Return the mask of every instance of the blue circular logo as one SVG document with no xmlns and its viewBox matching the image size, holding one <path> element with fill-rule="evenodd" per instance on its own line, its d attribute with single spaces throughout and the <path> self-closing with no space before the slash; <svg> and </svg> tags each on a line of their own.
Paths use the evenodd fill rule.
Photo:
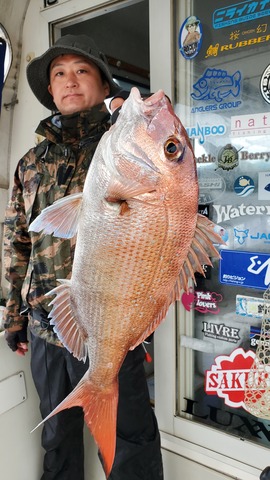
<svg viewBox="0 0 270 480">
<path fill-rule="evenodd" d="M 235 182 L 234 185 L 234 190 L 237 195 L 243 197 L 247 196 L 253 193 L 255 187 L 254 182 L 251 177 L 245 175 L 241 175 L 243 176 L 238 177 Z"/>
</svg>

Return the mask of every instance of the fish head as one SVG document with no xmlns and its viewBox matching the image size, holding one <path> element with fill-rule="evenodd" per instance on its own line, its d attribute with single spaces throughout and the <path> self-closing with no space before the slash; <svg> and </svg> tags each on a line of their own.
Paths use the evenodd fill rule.
<svg viewBox="0 0 270 480">
<path fill-rule="evenodd" d="M 134 87 L 123 105 L 116 123 L 110 128 L 107 146 L 107 157 L 112 168 L 117 171 L 118 175 L 128 181 L 149 187 L 149 192 L 169 195 L 185 189 L 193 191 L 194 196 L 198 198 L 198 188 L 196 166 L 193 150 L 187 134 L 180 120 L 176 115 L 168 98 L 161 89 L 143 101 L 138 89 Z"/>
</svg>

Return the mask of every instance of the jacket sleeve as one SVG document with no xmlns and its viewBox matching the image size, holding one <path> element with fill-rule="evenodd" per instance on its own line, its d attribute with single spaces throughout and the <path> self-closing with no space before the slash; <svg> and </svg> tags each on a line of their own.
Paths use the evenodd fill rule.
<svg viewBox="0 0 270 480">
<path fill-rule="evenodd" d="M 6 210 L 4 228 L 4 256 L 5 276 L 9 283 L 9 289 L 6 306 L 5 315 L 5 328 L 13 331 L 20 330 L 27 321 L 27 317 L 20 315 L 21 307 L 21 291 L 28 265 L 31 249 L 31 241 L 28 232 L 28 228 L 26 220 L 22 181 L 23 175 L 23 159 L 19 163 L 14 176 L 14 183 L 11 197 Z"/>
</svg>

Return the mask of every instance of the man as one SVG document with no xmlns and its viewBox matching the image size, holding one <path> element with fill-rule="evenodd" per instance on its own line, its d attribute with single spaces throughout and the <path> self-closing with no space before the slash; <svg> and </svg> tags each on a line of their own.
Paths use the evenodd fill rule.
<svg viewBox="0 0 270 480">
<path fill-rule="evenodd" d="M 12 350 L 21 356 L 27 352 L 27 322 L 31 332 L 31 366 L 33 378 L 40 398 L 40 409 L 43 419 L 71 392 L 89 366 L 78 361 L 63 346 L 50 326 L 48 318 L 50 298 L 45 297 L 46 293 L 57 285 L 57 279 L 70 278 L 76 240 L 64 240 L 47 235 L 28 232 L 28 226 L 41 210 L 63 196 L 82 191 L 88 168 L 100 138 L 110 126 L 110 116 L 103 99 L 117 93 L 119 89 L 113 80 L 104 56 L 90 38 L 84 35 L 76 36 L 68 35 L 61 38 L 42 55 L 31 62 L 27 70 L 28 82 L 34 94 L 45 107 L 57 113 L 42 121 L 35 132 L 45 137 L 39 145 L 33 148 L 20 160 L 15 173 L 12 196 L 6 211 L 5 230 L 5 250 L 6 276 L 10 283 L 10 289 L 7 301 L 5 326 L 7 343 Z M 110 480 L 161 480 L 163 476 L 159 434 L 155 417 L 151 408 L 143 366 L 144 352 L 141 346 L 128 354 L 119 373 L 119 395 L 116 454 Z M 80 406 L 64 411 L 45 422 L 42 437 L 42 445 L 45 450 L 43 480 L 84 480 L 83 425 L 83 414 Z"/>
</svg>

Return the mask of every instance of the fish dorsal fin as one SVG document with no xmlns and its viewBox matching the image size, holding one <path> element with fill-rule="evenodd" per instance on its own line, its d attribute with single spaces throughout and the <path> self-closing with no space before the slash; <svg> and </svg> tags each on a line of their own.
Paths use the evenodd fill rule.
<svg viewBox="0 0 270 480">
<path fill-rule="evenodd" d="M 54 330 L 57 334 L 60 340 L 68 350 L 70 352 L 79 360 L 86 361 L 87 353 L 87 349 L 86 344 L 87 334 L 82 326 L 78 324 L 78 322 L 74 316 L 73 313 L 70 300 L 70 290 L 71 280 L 58 280 L 61 284 L 49 292 L 48 292 L 46 296 L 56 295 L 49 305 L 54 305 L 49 315 L 51 319 L 50 324 L 54 326 Z"/>
<path fill-rule="evenodd" d="M 215 224 L 206 217 L 198 214 L 197 222 L 194 236 L 186 259 L 180 272 L 179 283 L 175 291 L 175 300 L 181 300 L 181 290 L 187 291 L 189 279 L 192 279 L 196 285 L 195 273 L 198 272 L 205 276 L 202 266 L 203 264 L 213 266 L 210 257 L 220 257 L 219 253 L 212 243 L 221 244 L 225 244 L 221 238 L 214 230 Z"/>
<path fill-rule="evenodd" d="M 83 193 L 77 193 L 62 198 L 53 203 L 51 206 L 45 208 L 35 220 L 30 224 L 29 229 L 31 231 L 38 232 L 42 231 L 46 234 L 51 234 L 56 237 L 65 238 L 71 238 L 76 235 L 78 227 Z"/>
<path fill-rule="evenodd" d="M 202 265 L 205 264 L 212 266 L 212 263 L 209 257 L 211 256 L 220 258 L 220 256 L 212 242 L 219 244 L 225 244 L 221 238 L 214 230 L 215 224 L 206 217 L 198 214 L 197 224 L 193 240 L 190 247 L 187 257 L 176 280 L 174 287 L 170 293 L 167 300 L 156 318 L 143 333 L 136 343 L 131 349 L 133 349 L 145 340 L 150 334 L 154 332 L 159 325 L 166 317 L 170 305 L 176 301 L 180 301 L 183 291 L 188 291 L 188 283 L 191 278 L 196 285 L 195 273 L 198 272 L 205 276 L 205 275 Z"/>
</svg>

